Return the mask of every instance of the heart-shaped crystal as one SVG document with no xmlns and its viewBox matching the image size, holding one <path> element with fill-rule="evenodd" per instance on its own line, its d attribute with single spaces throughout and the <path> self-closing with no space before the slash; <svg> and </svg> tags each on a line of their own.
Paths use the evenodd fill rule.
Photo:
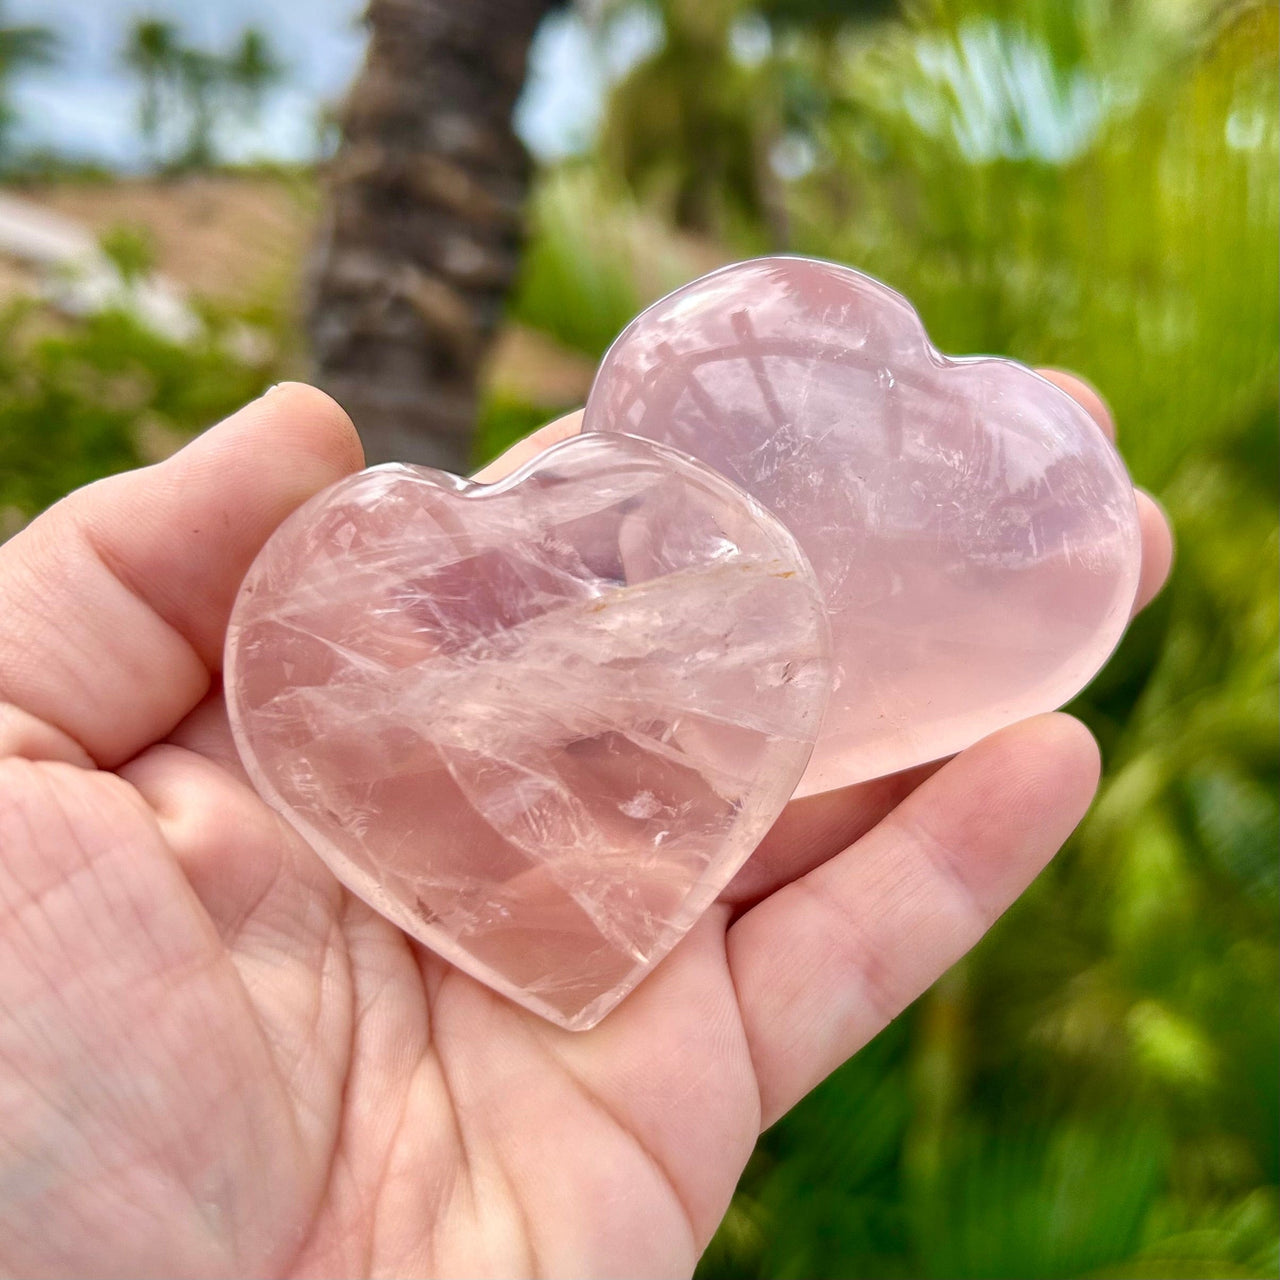
<svg viewBox="0 0 1280 1280">
<path fill-rule="evenodd" d="M 1064 392 L 1021 365 L 1003 359 L 948 359 L 933 349 L 916 313 L 902 297 L 863 274 L 827 262 L 774 257 L 734 265 L 695 281 L 656 303 L 630 324 L 605 356 L 588 401 L 584 430 L 624 432 L 669 444 L 708 463 L 771 510 L 797 536 L 824 590 L 832 629 L 833 691 L 823 730 L 799 792 L 806 794 L 885 774 L 955 752 L 1009 722 L 1062 705 L 1090 680 L 1119 641 L 1139 583 L 1140 538 L 1133 488 L 1118 454 L 1086 412 Z"/>
<path fill-rule="evenodd" d="M 608 1012 L 682 936 L 744 862 L 791 795 L 812 750 L 830 683 L 829 643 L 821 592 L 793 537 L 767 512 L 711 470 L 669 449 L 626 437 L 588 436 L 561 443 L 503 482 L 488 487 L 422 468 L 386 465 L 344 479 L 299 509 L 271 538 L 248 573 L 231 616 L 225 664 L 226 698 L 238 748 L 256 788 L 293 824 L 347 886 L 446 959 L 534 1011 L 570 1029 L 588 1028 Z"/>
</svg>

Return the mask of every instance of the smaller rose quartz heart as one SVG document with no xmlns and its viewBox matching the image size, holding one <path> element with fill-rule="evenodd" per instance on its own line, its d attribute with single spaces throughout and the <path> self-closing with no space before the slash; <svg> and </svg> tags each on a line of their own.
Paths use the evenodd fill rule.
<svg viewBox="0 0 1280 1280">
<path fill-rule="evenodd" d="M 714 472 L 672 450 L 622 436 L 567 440 L 498 485 L 484 486 L 418 467 L 381 466 L 343 480 L 302 507 L 271 538 L 246 576 L 229 625 L 224 676 L 236 746 L 258 791 L 292 823 L 349 889 L 455 965 L 547 1019 L 573 1030 L 593 1026 L 663 957 L 718 895 L 776 818 L 803 772 L 822 718 L 831 673 L 822 593 L 792 536 L 771 516 Z"/>
<path fill-rule="evenodd" d="M 833 691 L 824 726 L 799 794 L 826 790 L 948 755 L 1013 721 L 1060 706 L 1083 688 L 1115 647 L 1128 621 L 1138 583 L 1140 536 L 1132 487 L 1118 454 L 1088 414 L 1063 391 L 1014 361 L 981 358 L 949 359 L 936 352 L 908 301 L 868 276 L 832 263 L 799 258 L 768 258 L 736 264 L 684 286 L 637 316 L 606 354 L 588 400 L 584 430 L 623 432 L 668 444 L 707 463 L 761 502 L 797 536 L 825 592 L 832 631 Z"/>
</svg>

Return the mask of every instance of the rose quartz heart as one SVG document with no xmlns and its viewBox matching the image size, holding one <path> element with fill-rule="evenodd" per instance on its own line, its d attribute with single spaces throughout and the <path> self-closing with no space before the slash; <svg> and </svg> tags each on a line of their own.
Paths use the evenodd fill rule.
<svg viewBox="0 0 1280 1280">
<path fill-rule="evenodd" d="M 930 344 L 917 315 L 902 297 L 863 274 L 829 263 L 794 257 L 740 263 L 693 282 L 656 303 L 630 324 L 605 355 L 588 402 L 583 430 L 624 432 L 664 442 L 703 460 L 774 512 L 798 538 L 823 585 L 832 629 L 835 689 L 800 795 L 860 781 L 953 753 L 1005 724 L 1064 704 L 1090 680 L 1119 641 L 1139 583 L 1140 535 L 1132 486 L 1119 456 L 1087 413 L 1069 396 L 1025 367 L 1006 360 L 944 358 Z"/>
<path fill-rule="evenodd" d="M 440 955 L 517 1002 L 567 1028 L 589 1028 L 623 998 L 692 925 L 743 863 L 793 793 L 815 741 L 830 682 L 829 641 L 820 591 L 796 542 L 775 519 L 709 469 L 666 448 L 622 436 L 567 440 L 498 485 L 482 486 L 418 467 L 381 466 L 343 480 L 302 507 L 270 538 L 241 587 L 228 632 L 224 683 L 236 743 L 252 781 L 353 891 Z"/>
</svg>

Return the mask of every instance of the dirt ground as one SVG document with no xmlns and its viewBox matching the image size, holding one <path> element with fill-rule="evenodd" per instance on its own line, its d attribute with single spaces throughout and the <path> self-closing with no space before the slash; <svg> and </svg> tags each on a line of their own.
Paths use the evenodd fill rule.
<svg viewBox="0 0 1280 1280">
<path fill-rule="evenodd" d="M 310 182 L 255 176 L 195 175 L 174 180 L 124 179 L 112 182 L 65 182 L 16 188 L 13 195 L 71 218 L 98 235 L 121 226 L 144 231 L 155 252 L 157 269 L 197 295 L 239 307 L 269 298 L 298 280 L 313 229 L 319 199 Z"/>
<path fill-rule="evenodd" d="M 202 174 L 170 180 L 124 178 L 113 182 L 65 182 L 17 187 L 11 194 L 73 220 L 97 235 L 123 226 L 143 232 L 154 250 L 156 270 L 198 296 L 239 309 L 259 303 L 296 308 L 319 207 L 319 192 L 310 180 L 268 176 Z M 594 371 L 590 361 L 557 345 L 544 335 L 512 325 L 498 335 L 486 367 L 486 381 L 533 403 L 564 404 L 584 400 Z M 35 290 L 37 276 L 24 266 L 0 257 L 0 299 Z"/>
</svg>

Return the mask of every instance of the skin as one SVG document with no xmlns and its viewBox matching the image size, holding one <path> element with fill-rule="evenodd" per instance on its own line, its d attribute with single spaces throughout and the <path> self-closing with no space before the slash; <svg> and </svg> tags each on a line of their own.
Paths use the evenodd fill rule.
<svg viewBox="0 0 1280 1280">
<path fill-rule="evenodd" d="M 946 763 L 792 804 L 731 887 L 652 976 L 593 1032 L 573 1035 L 544 1024 L 435 958 L 342 889 L 302 840 L 248 788 L 231 745 L 217 676 L 228 610 L 250 560 L 282 518 L 313 493 L 362 464 L 357 438 L 341 409 L 316 390 L 285 384 L 158 466 L 98 482 L 61 502 L 0 549 L 0 1271 L 18 1275 L 243 1275 L 660 1276 L 688 1274 L 719 1221 L 758 1134 L 887 1023 L 975 943 L 1042 868 L 1084 814 L 1098 779 L 1098 752 L 1086 729 L 1065 715 L 1047 715 L 1005 729 Z M 1145 499 L 1143 603 L 1160 587 L 1170 562 L 1169 529 Z M 579 427 L 572 415 L 515 448 L 487 478 Z M 1067 375 L 1052 373 L 1110 431 L 1110 417 L 1095 391 Z"/>
</svg>

